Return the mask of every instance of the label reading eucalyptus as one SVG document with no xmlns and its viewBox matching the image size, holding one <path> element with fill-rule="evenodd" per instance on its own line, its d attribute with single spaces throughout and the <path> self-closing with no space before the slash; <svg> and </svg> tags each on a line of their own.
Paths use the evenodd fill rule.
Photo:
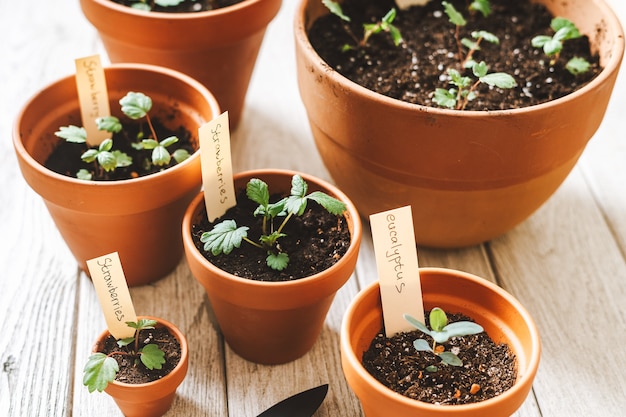
<svg viewBox="0 0 626 417">
<path fill-rule="evenodd" d="M 75 78 L 78 92 L 82 123 L 87 133 L 87 143 L 90 147 L 97 146 L 104 140 L 112 136 L 109 132 L 98 129 L 95 120 L 100 117 L 106 117 L 110 115 L 109 99 L 104 70 L 101 64 L 99 55 L 92 56 L 81 58 L 75 60 L 76 72 Z"/>
<path fill-rule="evenodd" d="M 410 205 L 395 209 L 371 215 L 370 220 L 382 302 L 383 318 L 386 336 L 390 337 L 399 332 L 415 330 L 413 326 L 404 319 L 404 314 L 408 314 L 424 323 L 424 312 L 412 215 Z"/>
</svg>

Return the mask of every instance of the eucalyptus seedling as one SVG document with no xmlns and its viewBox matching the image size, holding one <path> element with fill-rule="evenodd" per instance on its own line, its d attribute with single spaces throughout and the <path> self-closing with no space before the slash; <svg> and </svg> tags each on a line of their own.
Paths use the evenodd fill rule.
<svg viewBox="0 0 626 417">
<path fill-rule="evenodd" d="M 392 8 L 386 13 L 380 21 L 373 23 L 363 23 L 363 35 L 360 39 L 353 33 L 348 25 L 343 26 L 348 33 L 355 41 L 357 47 L 362 47 L 366 46 L 371 36 L 381 33 L 389 33 L 395 46 L 399 46 L 402 41 L 402 36 L 399 29 L 392 23 L 395 19 L 397 15 L 396 9 Z M 322 0 L 322 2 L 329 10 L 333 14 L 346 22 L 350 22 L 352 20 L 343 11 L 340 4 L 332 0 Z M 349 45 L 344 45 L 343 49 L 346 50 L 354 48 Z"/>
<path fill-rule="evenodd" d="M 269 203 L 270 195 L 268 185 L 260 179 L 254 178 L 247 183 L 246 194 L 248 198 L 259 205 L 254 212 L 254 216 L 262 216 L 262 234 L 256 242 L 248 237 L 249 226 L 238 226 L 234 220 L 225 220 L 215 225 L 211 231 L 205 232 L 201 235 L 201 241 L 204 245 L 204 251 L 210 251 L 213 255 L 230 254 L 234 248 L 239 248 L 243 241 L 267 252 L 266 264 L 271 268 L 279 271 L 285 269 L 289 262 L 289 255 L 280 249 L 278 242 L 280 238 L 286 236 L 283 232 L 284 227 L 293 216 L 301 216 L 305 211 L 309 200 L 317 202 L 331 214 L 340 215 L 346 211 L 346 204 L 320 191 L 315 191 L 307 195 L 308 185 L 300 175 L 293 175 L 291 183 L 291 194 L 275 203 Z M 283 218 L 279 224 L 277 218 Z"/>
<path fill-rule="evenodd" d="M 460 358 L 452 352 L 440 349 L 437 344 L 443 345 L 451 338 L 477 334 L 484 331 L 483 327 L 471 321 L 461 321 L 452 323 L 448 323 L 448 319 L 446 314 L 443 309 L 436 307 L 430 311 L 429 318 L 431 329 L 418 320 L 407 314 L 403 316 L 408 322 L 422 332 L 430 336 L 433 340 L 432 347 L 425 339 L 416 339 L 413 344 L 416 350 L 430 352 L 439 357 L 444 365 L 457 366 L 462 366 L 463 364 Z M 437 366 L 430 366 L 425 370 L 436 372 Z"/>
<path fill-rule="evenodd" d="M 580 38 L 582 35 L 574 23 L 567 19 L 562 17 L 556 17 L 552 19 L 550 27 L 555 32 L 553 36 L 541 35 L 534 37 L 531 41 L 532 46 L 543 49 L 544 53 L 551 58 L 550 65 L 554 65 L 558 60 L 563 49 L 565 40 Z M 566 68 L 571 74 L 576 75 L 588 71 L 590 67 L 589 62 L 583 58 L 575 57 L 566 62 Z"/>
<path fill-rule="evenodd" d="M 131 356 L 138 364 L 139 360 L 149 370 L 160 369 L 165 362 L 165 354 L 155 343 L 150 343 L 140 347 L 139 332 L 145 329 L 153 329 L 157 322 L 154 320 L 140 319 L 136 322 L 125 322 L 128 326 L 135 329 L 135 334 L 131 337 L 118 340 L 117 344 L 120 349 L 107 354 L 100 352 L 96 352 L 89 357 L 83 371 L 83 384 L 88 388 L 89 392 L 97 391 L 102 392 L 115 378 L 119 370 L 119 365 L 113 356 L 118 355 Z"/>
</svg>

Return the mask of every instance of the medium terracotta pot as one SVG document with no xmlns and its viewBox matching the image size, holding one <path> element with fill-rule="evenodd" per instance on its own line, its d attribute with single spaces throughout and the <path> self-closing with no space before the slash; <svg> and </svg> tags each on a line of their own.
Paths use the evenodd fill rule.
<svg viewBox="0 0 626 417">
<path fill-rule="evenodd" d="M 518 359 L 518 374 L 516 383 L 509 390 L 498 396 L 478 403 L 459 405 L 436 405 L 408 398 L 389 389 L 375 379 L 361 364 L 362 355 L 368 348 L 375 335 L 383 328 L 382 309 L 378 282 L 372 283 L 355 297 L 345 313 L 341 330 L 341 361 L 346 380 L 359 399 L 366 417 L 437 417 L 441 416 L 468 417 L 508 417 L 520 407 L 528 395 L 539 364 L 541 347 L 539 333 L 531 316 L 517 300 L 504 290 L 482 278 L 464 272 L 441 268 L 420 268 L 420 273 L 425 311 L 438 306 L 451 313 L 462 313 L 470 317 L 483 327 L 489 336 L 497 343 L 507 343 Z"/>
<path fill-rule="evenodd" d="M 106 0 L 80 0 L 80 5 L 85 16 L 98 31 L 111 62 L 138 62 L 162 66 L 180 71 L 200 81 L 214 94 L 223 110 L 228 111 L 231 128 L 235 128 L 239 122 L 249 82 L 267 26 L 280 9 L 281 0 L 248 0 L 232 6 L 204 12 L 186 13 L 144 12 Z"/>
<path fill-rule="evenodd" d="M 490 111 L 458 111 L 411 104 L 375 93 L 349 80 L 330 68 L 314 50 L 305 32 L 319 16 L 329 12 L 320 0 L 302 0 L 295 17 L 295 37 L 298 81 L 301 97 L 306 109 L 316 145 L 327 168 L 339 187 L 354 201 L 363 216 L 406 205 L 412 205 L 416 239 L 421 245 L 436 247 L 460 247 L 477 244 L 503 234 L 527 218 L 548 199 L 565 179 L 602 121 L 624 52 L 624 35 L 619 20 L 603 0 L 539 0 L 554 14 L 571 19 L 583 33 L 589 35 L 593 50 L 598 52 L 604 70 L 585 87 L 565 97 L 546 103 L 521 109 Z"/>
<path fill-rule="evenodd" d="M 170 408 L 175 397 L 177 387 L 181 384 L 187 374 L 189 354 L 187 341 L 183 333 L 173 324 L 163 319 L 147 316 L 137 317 L 157 321 L 157 327 L 166 327 L 177 339 L 181 348 L 181 358 L 177 366 L 168 374 L 162 378 L 149 383 L 139 384 L 131 384 L 114 381 L 110 383 L 105 390 L 115 401 L 125 417 L 159 417 L 166 413 Z M 93 348 L 92 353 L 101 351 L 105 341 L 111 334 L 106 329 L 98 338 Z"/>
<path fill-rule="evenodd" d="M 190 205 L 183 219 L 183 237 L 186 257 L 192 274 L 205 289 L 226 342 L 238 354 L 249 361 L 265 364 L 276 364 L 289 362 L 298 358 L 310 350 L 320 334 L 328 311 L 336 293 L 350 277 L 355 269 L 362 233 L 361 222 L 355 207 L 345 195 L 333 185 L 312 176 L 299 173 L 309 185 L 309 192 L 320 190 L 344 202 L 347 206 L 346 217 L 351 235 L 350 247 L 341 259 L 329 269 L 309 277 L 285 282 L 264 282 L 238 277 L 222 270 L 210 263 L 195 246 L 192 237 L 192 225 L 197 223 L 204 205 L 204 197 L 201 192 Z M 244 189 L 250 178 L 259 178 L 267 183 L 272 193 L 289 193 L 292 176 L 297 172 L 277 170 L 258 170 L 244 172 L 234 175 L 236 190 Z"/>
<path fill-rule="evenodd" d="M 60 140 L 53 134 L 61 126 L 82 125 L 74 75 L 59 80 L 44 88 L 30 99 L 21 110 L 14 124 L 13 142 L 23 176 L 31 188 L 42 197 L 58 229 L 82 269 L 88 274 L 86 261 L 115 251 L 119 253 L 129 286 L 146 284 L 164 276 L 176 267 L 183 253 L 180 226 L 185 209 L 201 188 L 201 172 L 199 152 L 194 153 L 189 159 L 162 172 L 134 179 L 115 181 L 85 181 L 55 173 L 42 165 Z M 139 64 L 123 64 L 105 68 L 111 108 L 114 115 L 121 116 L 118 100 L 130 91 L 141 91 L 153 99 L 152 115 L 160 118 L 170 128 L 186 127 L 197 138 L 198 127 L 220 114 L 220 109 L 214 97 L 204 86 L 187 76 L 172 70 Z M 173 109 L 175 117 L 171 118 Z"/>
</svg>

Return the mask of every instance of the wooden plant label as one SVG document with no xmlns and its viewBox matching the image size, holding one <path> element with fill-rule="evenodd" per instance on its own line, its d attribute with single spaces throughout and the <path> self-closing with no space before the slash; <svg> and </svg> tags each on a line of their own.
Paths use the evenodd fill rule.
<svg viewBox="0 0 626 417">
<path fill-rule="evenodd" d="M 202 176 L 206 209 L 209 221 L 213 221 L 224 214 L 230 208 L 236 205 L 236 199 L 234 186 L 231 153 L 228 112 L 225 112 L 215 119 L 200 127 L 199 132 L 201 155 Z"/>
<path fill-rule="evenodd" d="M 128 326 L 126 322 L 136 322 L 137 318 L 118 253 L 116 252 L 86 261 L 106 321 L 109 332 L 117 339 L 132 337 L 134 334 L 134 329 Z"/>
<path fill-rule="evenodd" d="M 370 219 L 377 269 L 379 276 L 384 325 L 387 338 L 399 332 L 415 330 L 413 326 L 404 319 L 404 314 L 408 314 L 424 323 L 424 312 L 412 215 L 410 205 L 395 209 L 371 215 Z"/>
<path fill-rule="evenodd" d="M 396 0 L 395 2 L 399 9 L 404 10 L 405 10 L 412 6 L 423 6 L 427 4 L 430 0 Z"/>
<path fill-rule="evenodd" d="M 81 58 L 75 60 L 76 72 L 75 76 L 77 87 L 81 112 L 82 124 L 87 133 L 87 145 L 91 147 L 97 146 L 104 140 L 112 136 L 109 132 L 98 129 L 95 120 L 99 117 L 106 117 L 110 115 L 110 111 L 108 93 L 104 72 L 99 55 L 92 56 Z"/>
</svg>

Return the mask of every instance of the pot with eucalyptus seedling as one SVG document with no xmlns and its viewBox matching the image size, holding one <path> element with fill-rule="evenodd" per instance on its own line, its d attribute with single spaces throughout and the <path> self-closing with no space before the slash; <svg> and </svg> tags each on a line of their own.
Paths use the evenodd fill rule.
<svg viewBox="0 0 626 417">
<path fill-rule="evenodd" d="M 192 274 L 205 289 L 226 342 L 237 354 L 250 361 L 266 364 L 285 363 L 296 359 L 310 350 L 322 329 L 328 311 L 336 293 L 351 276 L 355 268 L 362 233 L 360 219 L 354 206 L 342 192 L 331 184 L 310 175 L 285 170 L 258 170 L 235 174 L 234 180 L 238 204 L 212 223 L 208 221 L 202 192 L 191 203 L 183 219 L 183 237 L 186 255 Z"/>
<path fill-rule="evenodd" d="M 242 112 L 249 83 L 267 26 L 279 11 L 282 0 L 176 0 L 172 1 L 80 0 L 83 13 L 98 31 L 111 63 L 138 62 L 171 68 L 189 75 L 203 84 L 214 94 L 223 110 L 228 111 L 232 129 L 238 125 Z"/>
<path fill-rule="evenodd" d="M 302 0 L 295 18 L 295 40 L 299 88 L 317 147 L 332 178 L 352 198 L 363 216 L 401 206 L 412 205 L 416 236 L 422 246 L 459 247 L 480 243 L 505 233 L 527 218 L 550 197 L 568 175 L 602 121 L 624 52 L 624 33 L 619 21 L 604 0 L 514 2 L 497 0 L 426 2 L 403 10 L 390 0 L 359 1 Z M 380 21 L 382 30 L 362 42 L 360 32 L 367 33 L 372 23 Z M 579 59 L 567 64 L 580 46 L 589 65 L 587 72 Z M 558 75 L 575 89 L 554 93 Z M 560 60 L 544 54 L 561 42 Z M 576 38 L 575 33 L 561 24 L 567 19 L 583 36 Z M 389 63 L 398 73 L 386 78 L 384 65 Z M 518 30 L 525 33 L 521 44 L 511 44 Z M 500 22 L 507 22 L 504 33 L 496 30 Z M 409 25 L 419 20 L 420 31 Z M 537 20 L 539 26 L 527 28 Z"/>
<path fill-rule="evenodd" d="M 21 171 L 26 181 L 43 199 L 58 229 L 82 269 L 87 272 L 86 261 L 104 253 L 118 252 L 125 266 L 126 277 L 129 285 L 141 285 L 161 278 L 176 267 L 183 253 L 179 224 L 187 206 L 202 186 L 197 134 L 198 128 L 221 113 L 214 96 L 201 84 L 185 75 L 169 69 L 139 64 L 117 64 L 105 69 L 109 100 L 115 117 L 98 120 L 102 127 L 114 131 L 126 125 L 131 130 L 121 129 L 111 137 L 92 147 L 79 143 L 89 139 L 80 126 L 94 121 L 82 121 L 74 76 L 65 77 L 42 89 L 24 105 L 14 124 L 13 141 Z M 66 168 L 55 161 L 76 162 L 76 167 Z M 187 148 L 173 149 L 187 142 Z M 170 133 L 161 134 L 161 128 Z"/>
<path fill-rule="evenodd" d="M 425 311 L 431 311 L 424 323 L 406 314 L 404 318 L 415 327 L 415 331 L 401 332 L 389 337 L 385 334 L 379 282 L 372 283 L 358 294 L 347 309 L 341 328 L 341 352 L 342 366 L 347 382 L 360 400 L 365 416 L 372 417 L 395 416 L 399 417 L 476 416 L 508 417 L 518 409 L 528 396 L 539 365 L 541 346 L 538 330 L 528 311 L 511 295 L 496 285 L 472 274 L 443 268 L 419 268 Z"/>
<path fill-rule="evenodd" d="M 151 317 L 140 317 L 137 322 L 127 322 L 135 331 L 132 337 L 116 340 L 108 330 L 102 333 L 95 344 L 83 370 L 83 384 L 88 388 L 89 392 L 104 391 L 112 397 L 126 417 L 157 417 L 166 413 L 172 405 L 177 388 L 185 378 L 188 368 L 188 345 L 185 337 L 179 329 L 168 321 Z"/>
</svg>

